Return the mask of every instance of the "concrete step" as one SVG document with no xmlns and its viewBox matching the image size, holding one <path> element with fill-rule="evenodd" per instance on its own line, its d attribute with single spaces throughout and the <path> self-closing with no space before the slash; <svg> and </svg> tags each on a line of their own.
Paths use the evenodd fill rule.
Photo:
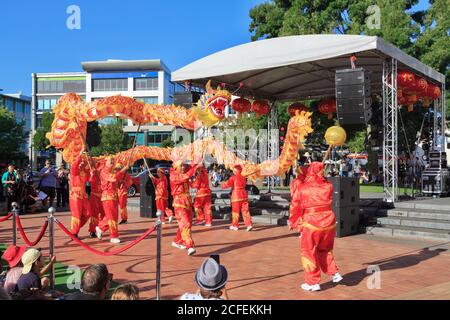
<svg viewBox="0 0 450 320">
<path fill-rule="evenodd" d="M 419 209 L 443 211 L 450 211 L 450 203 L 444 202 L 440 202 L 436 201 L 436 203 L 432 203 L 421 201 L 405 201 L 403 202 L 396 202 L 395 204 L 395 208 L 398 209 Z"/>
<path fill-rule="evenodd" d="M 430 219 L 416 218 L 394 217 L 384 217 L 377 219 L 378 224 L 382 226 L 389 225 L 393 226 L 414 227 L 431 229 L 444 230 L 450 233 L 450 221 Z"/>
<path fill-rule="evenodd" d="M 450 235 L 449 231 L 424 228 L 409 227 L 386 225 L 382 226 L 376 226 L 366 227 L 366 234 L 398 238 L 404 238 L 424 240 L 446 241 L 450 241 Z"/>
<path fill-rule="evenodd" d="M 430 219 L 437 220 L 450 221 L 450 211 L 442 211 L 422 209 L 391 209 L 383 212 L 378 212 L 384 214 L 384 216 L 391 217 L 402 217 L 409 218 Z"/>
<path fill-rule="evenodd" d="M 252 214 L 252 222 L 254 223 L 270 225 L 278 225 L 278 221 L 280 218 L 280 216 L 277 216 L 273 215 L 271 219 L 268 215 L 261 215 L 253 216 Z"/>
</svg>

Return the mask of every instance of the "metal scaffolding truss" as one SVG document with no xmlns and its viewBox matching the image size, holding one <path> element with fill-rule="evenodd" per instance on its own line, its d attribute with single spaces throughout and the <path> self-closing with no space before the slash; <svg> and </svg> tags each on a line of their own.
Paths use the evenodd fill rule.
<svg viewBox="0 0 450 320">
<path fill-rule="evenodd" d="M 392 58 L 387 60 L 383 64 L 382 84 L 383 96 L 383 169 L 384 183 L 385 201 L 388 202 L 393 203 L 397 200 L 398 194 L 398 116 L 397 93 L 397 60 Z"/>
</svg>

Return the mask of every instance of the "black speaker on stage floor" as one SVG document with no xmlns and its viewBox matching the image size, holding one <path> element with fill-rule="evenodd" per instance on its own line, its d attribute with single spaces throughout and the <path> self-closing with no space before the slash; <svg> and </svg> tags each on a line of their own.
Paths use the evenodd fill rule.
<svg viewBox="0 0 450 320">
<path fill-rule="evenodd" d="M 145 217 L 152 218 L 156 217 L 156 206 L 155 193 L 155 189 L 152 182 L 147 174 L 142 174 L 140 178 L 140 217 Z"/>
<path fill-rule="evenodd" d="M 332 208 L 336 218 L 336 237 L 342 237 L 358 233 L 359 229 L 359 195 L 360 195 L 358 178 L 336 177 L 333 177 L 326 179 L 333 184 L 333 197 Z"/>
<path fill-rule="evenodd" d="M 350 69 L 336 70 L 335 78 L 336 90 L 336 104 L 338 120 L 340 125 L 353 124 L 367 124 L 372 116 L 370 92 L 370 74 L 362 68 L 357 68 L 355 69 Z"/>
</svg>

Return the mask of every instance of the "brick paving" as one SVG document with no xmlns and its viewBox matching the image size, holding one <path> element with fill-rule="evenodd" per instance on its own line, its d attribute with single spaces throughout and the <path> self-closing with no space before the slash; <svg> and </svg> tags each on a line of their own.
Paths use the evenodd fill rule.
<svg viewBox="0 0 450 320">
<path fill-rule="evenodd" d="M 171 242 L 176 232 L 176 223 L 164 225 L 162 251 L 162 299 L 175 299 L 184 292 L 195 292 L 196 288 L 193 279 L 194 273 L 204 258 L 215 253 L 220 254 L 221 263 L 227 267 L 229 274 L 228 288 L 230 297 L 234 299 L 386 299 L 450 299 L 450 243 L 426 242 L 396 240 L 365 235 L 360 235 L 336 239 L 334 254 L 341 273 L 344 277 L 342 284 L 334 285 L 326 275 L 322 280 L 322 291 L 313 293 L 303 292 L 299 287 L 303 279 L 303 273 L 300 263 L 298 236 L 284 227 L 256 225 L 253 232 L 246 232 L 242 229 L 238 232 L 228 230 L 228 224 L 221 221 L 214 221 L 212 229 L 201 226 L 193 228 L 197 251 L 196 256 L 188 257 L 186 252 L 171 247 Z M 57 260 L 66 265 L 76 265 L 83 268 L 92 263 L 105 263 L 114 275 L 114 279 L 120 283 L 132 282 L 139 286 L 142 298 L 155 299 L 155 256 L 156 241 L 154 235 L 127 251 L 117 256 L 105 257 L 92 254 L 74 243 L 55 226 L 55 237 Z M 130 212 L 129 224 L 120 226 L 120 237 L 125 244 L 139 236 L 151 226 L 153 221 L 139 217 L 138 212 Z M 45 214 L 21 216 L 22 223 L 30 240 L 34 240 L 45 220 Z M 81 239 L 97 249 L 108 251 L 117 248 L 106 240 L 88 239 L 86 226 L 80 234 Z M 369 265 L 377 265 L 381 271 L 381 289 L 369 289 L 367 284 L 374 277 L 366 271 Z M 11 220 L 0 223 L 0 243 L 10 243 L 12 235 L 11 228 Z M 70 221 L 69 213 L 56 213 L 59 220 L 69 227 Z M 38 246 L 48 251 L 48 239 L 47 234 Z M 17 243 L 24 244 L 19 234 Z"/>
</svg>

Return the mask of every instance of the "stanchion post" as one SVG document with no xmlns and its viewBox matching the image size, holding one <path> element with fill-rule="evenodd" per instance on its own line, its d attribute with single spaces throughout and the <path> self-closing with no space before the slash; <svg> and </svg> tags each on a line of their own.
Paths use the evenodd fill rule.
<svg viewBox="0 0 450 320">
<path fill-rule="evenodd" d="M 50 207 L 48 210 L 49 214 L 48 218 L 49 228 L 49 249 L 50 259 L 52 259 L 54 255 L 54 215 L 55 211 L 54 207 Z M 55 275 L 54 264 L 51 265 L 50 274 L 50 285 L 51 289 L 54 289 L 55 283 Z"/>
<path fill-rule="evenodd" d="M 14 201 L 11 205 L 13 209 L 12 208 L 13 218 L 12 224 L 13 234 L 13 241 L 12 241 L 14 246 L 16 246 L 17 240 L 17 225 L 16 218 L 18 213 L 17 210 L 18 204 L 15 202 Z"/>
<path fill-rule="evenodd" d="M 157 216 L 156 226 L 157 230 L 157 245 L 156 270 L 156 300 L 160 300 L 161 278 L 161 242 L 162 234 L 161 225 L 162 227 L 161 218 L 163 212 L 159 211 L 158 210 L 156 214 Z"/>
</svg>

